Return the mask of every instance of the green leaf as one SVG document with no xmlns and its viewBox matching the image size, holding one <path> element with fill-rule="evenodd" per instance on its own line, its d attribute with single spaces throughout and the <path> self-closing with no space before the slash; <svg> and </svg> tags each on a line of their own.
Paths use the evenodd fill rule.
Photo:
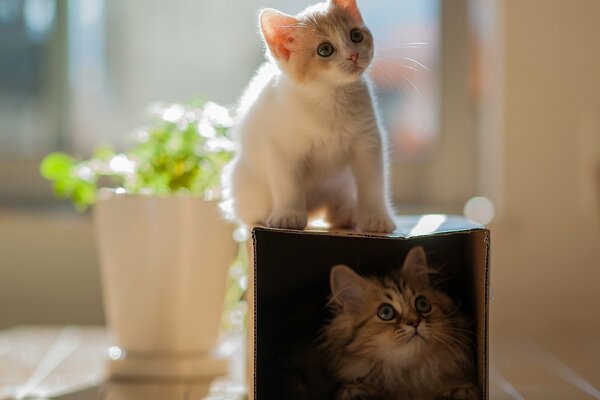
<svg viewBox="0 0 600 400">
<path fill-rule="evenodd" d="M 78 179 L 69 176 L 71 175 L 67 175 L 56 180 L 55 181 L 53 187 L 55 195 L 60 198 L 66 198 L 71 197 Z"/>
<path fill-rule="evenodd" d="M 94 152 L 93 158 L 96 159 L 103 161 L 107 161 L 115 155 L 115 151 L 109 146 L 103 146 L 96 148 Z"/>
<path fill-rule="evenodd" d="M 43 159 L 40 166 L 40 172 L 42 176 L 48 180 L 53 180 L 62 179 L 69 176 L 72 169 L 76 162 L 73 157 L 65 153 L 56 152 L 50 154 Z"/>
<path fill-rule="evenodd" d="M 72 195 L 72 200 L 77 210 L 82 211 L 86 209 L 90 205 L 94 203 L 96 199 L 96 188 L 95 184 L 81 180 L 78 180 L 75 185 Z"/>
<path fill-rule="evenodd" d="M 127 173 L 118 173 L 108 168 L 108 163 L 115 155 L 115 151 L 109 147 L 99 147 L 90 159 L 79 162 L 66 153 L 54 153 L 47 156 L 40 165 L 40 173 L 53 183 L 56 196 L 71 199 L 77 209 L 82 210 L 95 202 L 97 186 L 107 184 L 111 187 L 111 180 L 123 185 L 129 193 L 138 193 L 144 188 L 156 195 L 168 195 L 182 192 L 199 195 L 219 184 L 221 171 L 224 165 L 231 160 L 232 154 L 225 145 L 223 149 L 213 146 L 207 146 L 207 138 L 199 134 L 199 121 L 191 120 L 185 127 L 158 118 L 152 120 L 151 125 L 145 129 L 148 134 L 143 141 L 138 141 L 125 153 L 128 158 L 135 161 L 134 177 Z M 190 115 L 202 115 L 206 102 L 204 98 L 183 104 L 186 110 L 191 111 Z M 215 122 L 208 122 L 213 124 L 218 140 L 228 140 L 231 136 L 230 127 L 222 126 Z M 79 168 L 91 168 L 94 175 L 87 181 L 83 180 L 86 171 Z"/>
</svg>

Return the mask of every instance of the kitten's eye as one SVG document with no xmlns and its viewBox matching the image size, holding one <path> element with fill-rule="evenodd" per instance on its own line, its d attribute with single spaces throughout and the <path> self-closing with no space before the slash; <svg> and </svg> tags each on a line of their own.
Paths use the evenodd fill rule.
<svg viewBox="0 0 600 400">
<path fill-rule="evenodd" d="M 396 312 L 394 308 L 390 305 L 388 304 L 384 304 L 379 307 L 377 314 L 380 319 L 384 321 L 389 321 L 396 317 Z"/>
<path fill-rule="evenodd" d="M 430 312 L 432 307 L 429 301 L 423 296 L 418 296 L 415 300 L 415 308 L 419 313 L 424 314 Z"/>
<path fill-rule="evenodd" d="M 350 37 L 353 43 L 358 43 L 362 42 L 364 35 L 359 29 L 353 29 L 350 33 Z"/>
<path fill-rule="evenodd" d="M 334 48 L 330 43 L 326 42 L 324 42 L 319 45 L 317 49 L 317 53 L 322 57 L 329 57 L 333 54 L 335 49 Z"/>
</svg>

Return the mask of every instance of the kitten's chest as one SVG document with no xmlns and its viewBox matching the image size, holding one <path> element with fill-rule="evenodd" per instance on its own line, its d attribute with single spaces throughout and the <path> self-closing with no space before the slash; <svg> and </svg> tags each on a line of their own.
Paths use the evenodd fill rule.
<svg viewBox="0 0 600 400">
<path fill-rule="evenodd" d="M 307 173 L 317 173 L 320 175 L 325 175 L 331 172 L 339 171 L 350 163 L 352 151 L 353 137 L 351 133 L 343 131 L 324 130 L 319 134 L 311 138 L 310 144 L 306 149 L 304 153 L 303 158 Z"/>
<path fill-rule="evenodd" d="M 348 159 L 356 142 L 359 138 L 360 133 L 355 120 L 356 116 L 349 115 L 345 113 L 337 111 L 333 105 L 327 103 L 312 107 L 308 107 L 305 111 L 305 128 L 302 133 L 306 141 L 306 159 L 318 164 L 326 164 L 343 162 Z"/>
</svg>

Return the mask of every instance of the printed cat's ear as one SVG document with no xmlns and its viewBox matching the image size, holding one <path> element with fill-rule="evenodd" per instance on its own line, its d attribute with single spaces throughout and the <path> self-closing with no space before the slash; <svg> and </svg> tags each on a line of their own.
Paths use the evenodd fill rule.
<svg viewBox="0 0 600 400">
<path fill-rule="evenodd" d="M 358 22 L 363 22 L 363 20 L 358 7 L 356 0 L 331 0 L 332 4 L 343 9 L 347 11 L 354 20 Z"/>
<path fill-rule="evenodd" d="M 361 307 L 366 298 L 365 293 L 367 282 L 364 278 L 359 275 L 350 268 L 344 265 L 337 265 L 332 268 L 330 275 L 330 282 L 332 295 L 332 299 L 342 306 L 347 311 L 354 311 Z"/>
<path fill-rule="evenodd" d="M 401 271 L 402 275 L 410 285 L 416 288 L 425 288 L 429 286 L 428 265 L 425 251 L 422 246 L 413 247 L 409 252 L 408 252 Z"/>
<path fill-rule="evenodd" d="M 296 40 L 296 31 L 298 28 L 299 20 L 291 16 L 285 14 L 273 9 L 263 9 L 259 18 L 260 30 L 272 54 L 277 58 L 289 59 L 293 45 Z"/>
</svg>

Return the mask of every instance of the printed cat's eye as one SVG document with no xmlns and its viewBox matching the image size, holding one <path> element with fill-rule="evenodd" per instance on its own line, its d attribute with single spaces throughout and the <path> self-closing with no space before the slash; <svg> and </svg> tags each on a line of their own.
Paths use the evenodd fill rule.
<svg viewBox="0 0 600 400">
<path fill-rule="evenodd" d="M 423 296 L 418 296 L 415 300 L 415 308 L 419 313 L 424 314 L 430 312 L 432 307 L 429 301 Z"/>
<path fill-rule="evenodd" d="M 384 321 L 389 321 L 395 318 L 396 314 L 396 312 L 394 308 L 389 304 L 382 304 L 379 308 L 377 314 L 380 319 Z"/>
<path fill-rule="evenodd" d="M 350 37 L 353 43 L 358 43 L 362 42 L 364 35 L 359 29 L 353 29 L 350 33 Z"/>
<path fill-rule="evenodd" d="M 330 43 L 326 42 L 324 42 L 319 45 L 317 49 L 317 54 L 321 56 L 322 57 L 329 57 L 333 54 L 335 49 L 334 48 Z"/>
</svg>

